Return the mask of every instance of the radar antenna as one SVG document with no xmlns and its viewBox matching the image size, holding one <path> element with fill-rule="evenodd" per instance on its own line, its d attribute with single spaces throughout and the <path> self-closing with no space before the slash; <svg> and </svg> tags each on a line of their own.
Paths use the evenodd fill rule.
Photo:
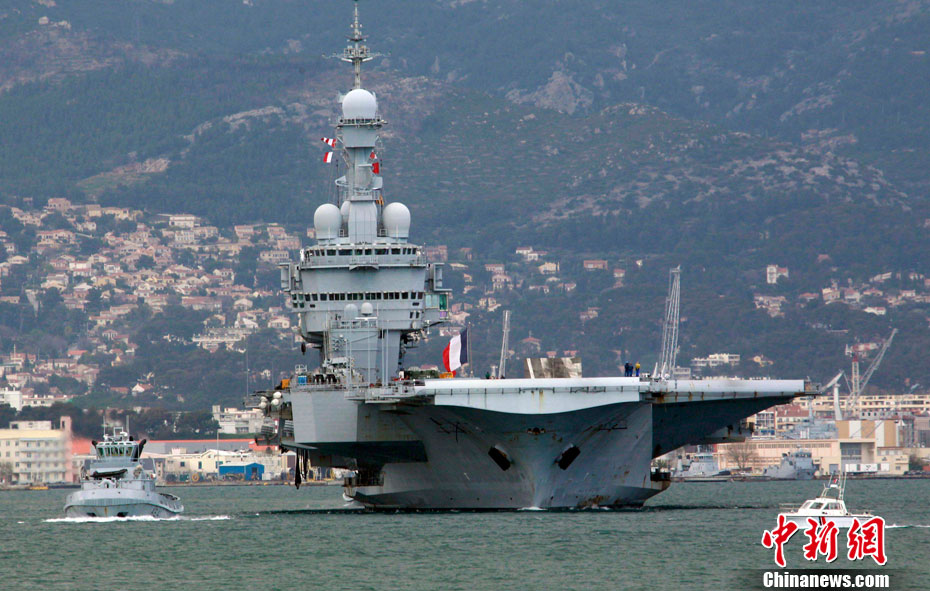
<svg viewBox="0 0 930 591">
<path fill-rule="evenodd" d="M 371 52 L 367 45 L 363 43 L 366 38 L 362 33 L 362 26 L 359 21 L 358 0 L 354 0 L 354 17 L 353 22 L 350 26 L 351 33 L 347 38 L 351 43 L 340 53 L 333 54 L 329 57 L 335 58 L 347 62 L 352 63 L 354 68 L 354 89 L 361 88 L 361 64 L 381 55 L 381 53 Z"/>
<path fill-rule="evenodd" d="M 662 348 L 659 360 L 654 370 L 654 376 L 662 378 L 670 377 L 677 362 L 679 321 L 680 295 L 680 265 L 669 271 L 669 293 L 666 301 L 665 316 L 663 326 Z"/>
</svg>

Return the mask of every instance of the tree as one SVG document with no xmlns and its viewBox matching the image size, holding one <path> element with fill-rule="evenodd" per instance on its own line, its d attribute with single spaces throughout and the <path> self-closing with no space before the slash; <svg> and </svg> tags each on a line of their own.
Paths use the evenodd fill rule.
<svg viewBox="0 0 930 591">
<path fill-rule="evenodd" d="M 754 445 L 746 440 L 742 442 L 726 444 L 725 456 L 727 460 L 736 464 L 740 472 L 744 472 L 747 468 L 751 466 L 752 462 L 758 457 Z"/>
<path fill-rule="evenodd" d="M 153 269 L 156 264 L 154 259 L 149 255 L 141 255 L 138 259 L 135 266 L 139 269 Z"/>
<path fill-rule="evenodd" d="M 0 483 L 9 483 L 12 478 L 13 474 L 13 466 L 12 462 L 5 461 L 7 462 L 0 462 Z"/>
<path fill-rule="evenodd" d="M 63 299 L 58 288 L 50 288 L 45 291 L 41 298 L 42 309 L 47 312 L 53 310 L 58 305 L 62 303 Z"/>
</svg>

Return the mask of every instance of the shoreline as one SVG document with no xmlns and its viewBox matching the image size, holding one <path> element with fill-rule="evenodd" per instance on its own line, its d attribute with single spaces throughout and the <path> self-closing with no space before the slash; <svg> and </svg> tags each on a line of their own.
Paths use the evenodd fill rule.
<svg viewBox="0 0 930 591">
<path fill-rule="evenodd" d="M 157 488 L 196 487 L 203 487 L 216 486 L 220 487 L 229 486 L 294 486 L 293 481 L 278 481 L 213 481 L 162 483 L 156 483 Z M 57 483 L 47 485 L 43 488 L 35 488 L 36 485 L 0 485 L 0 492 L 15 491 L 47 492 L 52 490 L 79 489 L 81 484 Z M 301 483 L 301 487 L 320 487 L 324 486 L 341 487 L 343 483 L 336 481 L 306 481 Z"/>
</svg>

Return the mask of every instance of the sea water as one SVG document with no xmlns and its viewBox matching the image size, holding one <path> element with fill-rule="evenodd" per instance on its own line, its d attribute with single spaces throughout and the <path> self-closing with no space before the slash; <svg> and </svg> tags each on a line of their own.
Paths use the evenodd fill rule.
<svg viewBox="0 0 930 591">
<path fill-rule="evenodd" d="M 217 590 L 222 589 L 382 589 L 431 590 L 646 589 L 650 590 L 745 589 L 758 582 L 761 569 L 775 569 L 772 551 L 761 546 L 762 531 L 775 527 L 779 503 L 801 502 L 819 493 L 821 482 L 779 482 L 680 483 L 649 501 L 643 510 L 381 513 L 364 512 L 343 500 L 340 486 L 199 486 L 171 488 L 187 508 L 177 519 L 65 519 L 61 510 L 67 490 L 0 492 L 0 589 L 84 590 L 93 589 Z M 870 509 L 887 520 L 885 546 L 893 589 L 930 589 L 930 480 L 858 480 L 847 483 L 847 502 L 852 511 Z M 785 548 L 789 568 L 825 567 L 822 559 L 814 566 L 802 557 L 805 536 L 800 531 Z M 845 532 L 840 532 L 839 557 L 830 568 L 876 567 L 870 559 L 852 564 L 845 556 Z"/>
</svg>

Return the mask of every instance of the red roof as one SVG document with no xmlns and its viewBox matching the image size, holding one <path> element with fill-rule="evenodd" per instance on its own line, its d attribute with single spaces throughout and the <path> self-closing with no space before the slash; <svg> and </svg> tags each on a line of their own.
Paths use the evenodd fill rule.
<svg viewBox="0 0 930 591">
<path fill-rule="evenodd" d="M 776 416 L 783 417 L 801 417 L 809 415 L 809 411 L 797 405 L 791 404 L 777 406 L 775 410 Z"/>
<path fill-rule="evenodd" d="M 85 455 L 91 453 L 91 440 L 86 438 L 81 438 L 73 437 L 72 440 L 72 444 L 71 453 L 74 455 Z"/>
<path fill-rule="evenodd" d="M 159 440 L 150 440 L 151 443 L 167 444 L 178 443 L 216 443 L 216 438 L 206 438 L 204 439 L 181 439 Z M 247 442 L 251 443 L 255 440 L 248 438 L 239 438 L 229 439 L 223 438 L 218 441 L 225 442 L 236 442 L 243 443 Z"/>
</svg>

